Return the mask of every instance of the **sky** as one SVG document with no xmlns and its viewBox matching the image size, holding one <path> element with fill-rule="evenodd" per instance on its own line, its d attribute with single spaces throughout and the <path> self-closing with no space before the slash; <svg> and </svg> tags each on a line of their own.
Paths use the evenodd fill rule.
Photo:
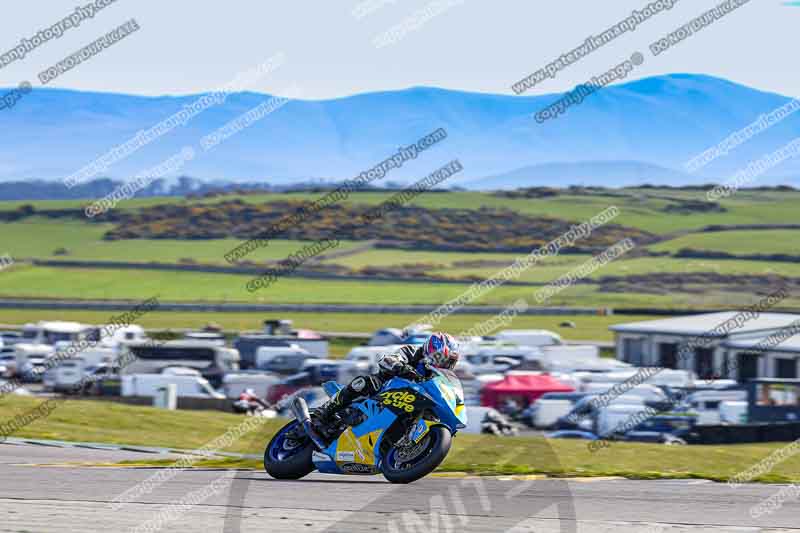
<svg viewBox="0 0 800 533">
<path fill-rule="evenodd" d="M 483 0 L 407 0 L 275 1 L 118 0 L 90 18 L 0 69 L 0 87 L 12 87 L 26 80 L 40 87 L 39 73 L 133 17 L 141 29 L 49 83 L 49 87 L 146 95 L 175 95 L 211 91 L 281 52 L 286 59 L 280 68 L 257 80 L 248 89 L 273 94 L 287 93 L 289 87 L 300 87 L 305 98 L 323 99 L 416 86 L 433 86 L 474 92 L 512 94 L 511 85 L 620 21 L 651 2 L 640 0 Z M 631 79 L 677 72 L 711 74 L 759 89 L 800 97 L 800 74 L 788 57 L 800 26 L 800 6 L 785 5 L 781 0 L 752 0 L 656 58 L 648 53 L 644 64 L 636 68 Z M 638 52 L 646 53 L 649 45 L 720 2 L 705 0 L 668 0 L 676 4 L 528 91 L 532 95 L 566 91 Z M 7 6 L 0 21 L 0 55 L 93 0 L 28 0 Z M 404 28 L 395 42 L 376 47 L 376 40 L 393 28 Z"/>
</svg>

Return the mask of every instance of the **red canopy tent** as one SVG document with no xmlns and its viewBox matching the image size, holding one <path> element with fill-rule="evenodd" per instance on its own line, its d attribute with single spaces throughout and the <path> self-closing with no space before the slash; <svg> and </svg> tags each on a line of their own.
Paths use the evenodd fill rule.
<svg viewBox="0 0 800 533">
<path fill-rule="evenodd" d="M 544 394 L 550 392 L 574 392 L 574 388 L 561 382 L 550 375 L 508 375 L 503 380 L 488 384 L 481 390 L 481 405 L 495 408 L 501 405 L 503 401 L 509 398 L 516 400 L 522 400 L 522 405 L 528 405 Z"/>
</svg>

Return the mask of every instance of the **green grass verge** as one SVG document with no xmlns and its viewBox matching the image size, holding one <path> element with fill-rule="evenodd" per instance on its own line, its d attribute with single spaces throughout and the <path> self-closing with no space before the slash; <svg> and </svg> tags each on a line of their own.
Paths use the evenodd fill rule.
<svg viewBox="0 0 800 533">
<path fill-rule="evenodd" d="M 527 437 L 505 438 L 471 435 L 458 435 L 441 471 L 454 471 L 485 475 L 516 474 L 544 474 L 552 476 L 620 476 L 635 479 L 699 478 L 723 481 L 748 468 L 786 444 L 780 443 L 717 446 L 672 446 L 626 443 L 614 443 L 611 448 L 592 453 L 588 451 L 586 441 L 554 440 Z M 210 411 L 169 411 L 97 401 L 72 400 L 64 402 L 47 417 L 36 421 L 17 432 L 14 436 L 75 441 L 84 441 L 194 449 L 202 446 L 244 421 L 245 417 Z M 226 451 L 250 454 L 261 454 L 266 443 L 283 422 L 279 420 L 270 420 L 231 445 Z M 800 481 L 800 456 L 795 455 L 776 465 L 773 470 L 758 477 L 754 481 L 786 483 Z M 8 397 L 0 401 L 0 420 L 5 421 L 32 408 L 42 401 L 30 398 Z M 217 459 L 196 462 L 196 467 L 261 468 L 260 461 Z M 148 461 L 128 463 L 166 466 L 170 461 Z M 98 463 L 103 455 L 98 453 Z"/>
<path fill-rule="evenodd" d="M 132 406 L 113 402 L 89 400 L 67 400 L 59 402 L 48 416 L 39 419 L 15 432 L 10 436 L 59 440 L 166 447 L 185 449 L 196 449 L 245 421 L 245 417 L 216 411 L 170 411 L 148 407 Z M 245 435 L 223 451 L 242 453 L 250 453 L 263 447 L 265 441 L 282 423 L 276 420 L 267 420 L 264 426 Z M 41 399 L 11 395 L 0 399 L 0 423 L 4 423 L 42 403 Z"/>
</svg>

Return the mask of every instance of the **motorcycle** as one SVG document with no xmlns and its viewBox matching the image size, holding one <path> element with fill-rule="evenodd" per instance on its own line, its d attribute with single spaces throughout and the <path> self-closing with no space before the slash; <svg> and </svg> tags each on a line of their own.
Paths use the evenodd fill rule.
<svg viewBox="0 0 800 533">
<path fill-rule="evenodd" d="M 454 434 L 466 427 L 467 419 L 462 386 L 455 374 L 448 370 L 427 367 L 425 375 L 420 374 L 416 378 L 394 377 L 385 383 L 376 396 L 355 402 L 335 415 L 334 421 L 323 426 L 311 414 L 302 397 L 293 399 L 292 408 L 295 418 L 276 433 L 265 449 L 264 466 L 267 473 L 277 479 L 299 479 L 314 471 L 329 474 L 381 474 L 392 483 L 411 483 L 431 473 L 447 457 Z M 336 382 L 327 382 L 322 386 L 330 398 L 342 388 Z"/>
</svg>

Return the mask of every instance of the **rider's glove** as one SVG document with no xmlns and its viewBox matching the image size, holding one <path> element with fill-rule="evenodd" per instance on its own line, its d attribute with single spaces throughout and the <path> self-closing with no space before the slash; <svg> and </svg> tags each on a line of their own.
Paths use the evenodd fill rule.
<svg viewBox="0 0 800 533">
<path fill-rule="evenodd" d="M 403 372 L 405 366 L 407 366 L 402 360 L 392 355 L 386 355 L 378 361 L 380 372 L 389 375 L 398 375 Z"/>
</svg>

